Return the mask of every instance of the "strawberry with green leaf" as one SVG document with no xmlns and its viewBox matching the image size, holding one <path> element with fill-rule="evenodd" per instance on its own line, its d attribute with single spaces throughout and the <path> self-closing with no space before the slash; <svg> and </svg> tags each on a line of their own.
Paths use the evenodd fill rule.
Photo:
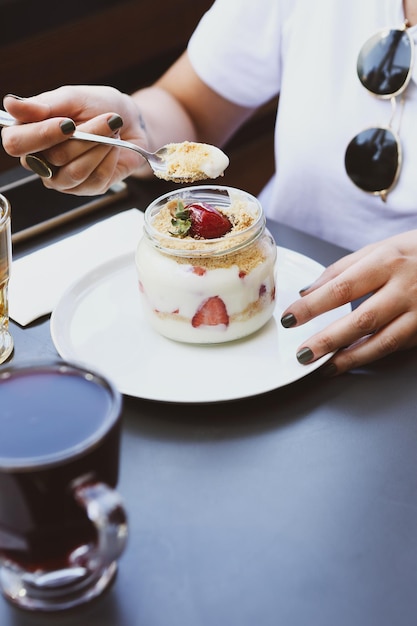
<svg viewBox="0 0 417 626">
<path fill-rule="evenodd" d="M 186 205 L 179 200 L 171 222 L 174 230 L 169 232 L 173 235 L 179 237 L 184 237 L 189 236 L 198 239 L 212 239 L 221 237 L 231 230 L 232 225 L 229 219 L 215 207 L 207 203 L 201 202 L 193 203 Z"/>
</svg>

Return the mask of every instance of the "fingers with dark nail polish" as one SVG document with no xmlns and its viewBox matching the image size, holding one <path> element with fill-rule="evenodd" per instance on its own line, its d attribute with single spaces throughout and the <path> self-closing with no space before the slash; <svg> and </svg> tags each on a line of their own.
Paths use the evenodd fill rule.
<svg viewBox="0 0 417 626">
<path fill-rule="evenodd" d="M 314 355 L 311 349 L 307 347 L 306 347 L 299 350 L 296 355 L 297 359 L 300 364 L 306 364 L 310 362 L 314 357 Z"/>
<path fill-rule="evenodd" d="M 28 154 L 25 158 L 26 163 L 29 168 L 40 177 L 48 179 L 52 177 L 57 170 L 57 168 L 50 164 L 45 158 L 38 155 L 32 154 Z"/>
<path fill-rule="evenodd" d="M 61 122 L 60 125 L 61 130 L 64 135 L 68 135 L 72 133 L 76 130 L 76 126 L 73 120 L 72 119 L 68 119 Z"/>
<path fill-rule="evenodd" d="M 325 364 L 321 369 L 320 372 L 323 377 L 332 377 L 337 375 L 338 371 L 336 365 L 332 362 Z"/>
<path fill-rule="evenodd" d="M 119 130 L 123 125 L 123 120 L 120 115 L 116 114 L 115 114 L 111 116 L 107 122 L 109 127 L 113 131 Z"/>
<path fill-rule="evenodd" d="M 292 313 L 288 313 L 281 318 L 281 323 L 284 328 L 290 328 L 295 325 L 296 325 L 297 321 L 295 317 Z"/>
</svg>

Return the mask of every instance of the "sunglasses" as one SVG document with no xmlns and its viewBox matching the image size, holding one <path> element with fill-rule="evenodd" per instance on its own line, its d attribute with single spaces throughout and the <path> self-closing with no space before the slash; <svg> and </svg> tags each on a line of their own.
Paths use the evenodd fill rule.
<svg viewBox="0 0 417 626">
<path fill-rule="evenodd" d="M 345 168 L 348 175 L 355 185 L 364 191 L 380 197 L 385 201 L 390 190 L 395 186 L 401 169 L 402 153 L 399 135 L 391 128 L 396 110 L 396 97 L 402 94 L 402 104 L 404 100 L 404 93 L 410 81 L 414 57 L 414 43 L 407 30 L 407 21 L 401 29 L 385 29 L 372 36 L 361 48 L 357 62 L 357 74 L 362 85 L 372 94 L 379 98 L 391 100 L 392 110 L 391 120 L 386 127 L 373 127 L 365 129 L 353 138 L 346 149 L 345 158 Z"/>
</svg>

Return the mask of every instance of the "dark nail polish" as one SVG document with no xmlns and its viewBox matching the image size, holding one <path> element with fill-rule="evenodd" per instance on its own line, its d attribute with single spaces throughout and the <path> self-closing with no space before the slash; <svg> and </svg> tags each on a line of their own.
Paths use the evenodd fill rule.
<svg viewBox="0 0 417 626">
<path fill-rule="evenodd" d="M 299 290 L 299 295 L 301 295 L 308 290 L 311 286 L 312 285 L 307 285 L 309 286 L 304 287 Z"/>
<path fill-rule="evenodd" d="M 300 364 L 304 364 L 308 363 L 313 359 L 314 355 L 311 349 L 307 347 L 302 349 L 297 353 L 296 357 Z"/>
<path fill-rule="evenodd" d="M 72 119 L 68 119 L 61 122 L 60 127 L 64 135 L 67 135 L 72 133 L 76 130 L 76 126 Z"/>
<path fill-rule="evenodd" d="M 290 328 L 295 325 L 297 321 L 295 317 L 292 313 L 289 313 L 281 318 L 281 323 L 284 328 Z"/>
<path fill-rule="evenodd" d="M 26 163 L 31 170 L 39 176 L 43 178 L 51 178 L 53 174 L 53 167 L 44 159 L 37 156 L 33 154 L 28 154 L 25 158 Z"/>
<path fill-rule="evenodd" d="M 338 373 L 336 365 L 333 363 L 329 363 L 325 365 L 320 369 L 321 376 L 325 377 L 330 377 L 334 376 Z"/>
<path fill-rule="evenodd" d="M 109 128 L 113 131 L 119 130 L 123 125 L 123 120 L 120 115 L 116 114 L 114 114 L 109 118 L 108 123 Z"/>
</svg>

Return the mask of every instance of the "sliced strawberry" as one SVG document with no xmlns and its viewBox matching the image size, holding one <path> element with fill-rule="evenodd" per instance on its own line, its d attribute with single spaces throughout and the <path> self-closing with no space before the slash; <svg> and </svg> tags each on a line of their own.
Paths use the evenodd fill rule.
<svg viewBox="0 0 417 626">
<path fill-rule="evenodd" d="M 192 319 L 192 327 L 198 327 L 202 325 L 214 326 L 219 325 L 223 325 L 228 326 L 229 322 L 229 318 L 226 307 L 222 299 L 217 296 L 213 296 L 204 301 L 198 309 Z"/>
<path fill-rule="evenodd" d="M 193 266 L 192 270 L 191 271 L 195 274 L 199 276 L 203 276 L 206 274 L 207 270 L 204 268 L 200 266 Z"/>
<path fill-rule="evenodd" d="M 172 235 L 183 237 L 187 235 L 197 239 L 211 239 L 221 237 L 231 230 L 232 226 L 230 220 L 215 207 L 206 203 L 192 203 L 185 206 L 179 201 L 172 221 L 172 225 L 176 230 L 171 232 Z"/>
</svg>

